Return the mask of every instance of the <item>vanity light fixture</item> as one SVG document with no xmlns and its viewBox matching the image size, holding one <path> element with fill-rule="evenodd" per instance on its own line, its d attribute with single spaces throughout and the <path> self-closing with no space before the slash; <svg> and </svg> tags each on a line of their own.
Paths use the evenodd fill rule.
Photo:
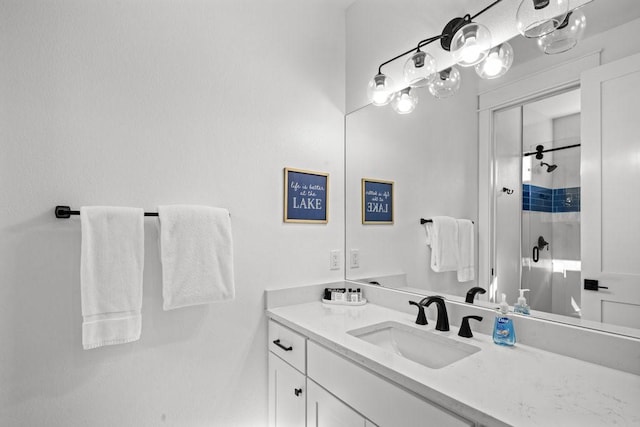
<svg viewBox="0 0 640 427">
<path fill-rule="evenodd" d="M 463 19 L 464 21 L 457 31 L 455 31 L 454 35 L 450 42 L 449 49 L 456 63 L 463 67 L 469 67 L 475 65 L 484 60 L 487 56 L 491 47 L 492 42 L 491 33 L 486 26 L 474 22 L 470 22 L 470 16 L 466 15 Z M 444 48 L 445 37 L 441 41 Z M 459 23 L 454 25 L 460 25 Z"/>
<path fill-rule="evenodd" d="M 419 48 L 406 62 L 403 69 L 405 81 L 408 85 L 415 87 L 420 87 L 428 85 L 435 78 L 436 68 L 436 62 L 432 55 L 422 51 Z"/>
<path fill-rule="evenodd" d="M 576 9 L 568 13 L 566 17 L 559 27 L 554 31 L 537 39 L 537 43 L 540 50 L 546 54 L 558 54 L 569 50 L 573 48 L 583 36 L 586 25 L 586 18 L 583 12 L 578 9 Z"/>
<path fill-rule="evenodd" d="M 483 79 L 494 79 L 503 76 L 510 68 L 513 62 L 514 54 L 513 49 L 507 41 L 490 49 L 486 58 L 481 62 L 475 66 L 476 73 Z"/>
<path fill-rule="evenodd" d="M 478 64 L 487 57 L 492 44 L 491 33 L 486 26 L 473 22 L 476 18 L 503 0 L 496 0 L 473 16 L 467 14 L 463 17 L 454 18 L 447 23 L 441 34 L 420 41 L 417 46 L 404 52 L 381 64 L 378 68 L 378 72 L 369 82 L 367 93 L 370 101 L 378 107 L 392 102 L 394 106 L 404 113 L 410 108 L 401 108 L 412 104 L 411 112 L 418 100 L 414 93 L 405 86 L 395 98 L 392 92 L 394 91 L 393 82 L 390 77 L 382 73 L 382 67 L 406 55 L 412 54 L 404 65 L 403 71 L 405 83 L 411 88 L 429 86 L 430 91 L 434 96 L 445 97 L 449 96 L 459 88 L 460 82 L 459 72 L 454 68 L 448 69 L 438 73 L 435 60 L 432 55 L 422 51 L 421 48 L 439 40 L 443 49 L 451 52 L 457 64 L 467 67 Z"/>
<path fill-rule="evenodd" d="M 428 87 L 430 93 L 435 97 L 439 99 L 447 98 L 455 94 L 459 90 L 461 83 L 461 78 L 460 73 L 457 68 L 451 67 L 439 72 L 436 78 Z"/>
<path fill-rule="evenodd" d="M 367 90 L 367 95 L 372 103 L 377 106 L 382 106 L 388 104 L 394 96 L 394 82 L 390 77 L 379 72 L 369 83 Z"/>
<path fill-rule="evenodd" d="M 565 17 L 569 11 L 569 0 L 522 0 L 518 8 L 516 16 L 517 26 L 518 31 L 524 36 L 528 38 L 535 38 L 543 36 L 552 32 L 561 25 Z"/>
<path fill-rule="evenodd" d="M 397 93 L 391 102 L 392 108 L 399 114 L 407 114 L 413 112 L 418 102 L 418 98 L 415 93 L 414 89 L 410 87 L 406 87 Z"/>
<path fill-rule="evenodd" d="M 442 49 L 451 53 L 456 65 L 464 67 L 475 66 L 476 73 L 483 79 L 493 79 L 504 75 L 513 63 L 514 53 L 510 44 L 506 42 L 493 47 L 491 32 L 487 27 L 474 21 L 479 16 L 495 6 L 503 0 L 495 0 L 473 16 L 469 14 L 451 19 L 439 35 L 433 36 L 420 41 L 416 46 L 380 64 L 377 74 L 370 80 L 367 91 L 370 102 L 379 107 L 391 102 L 394 110 L 401 114 L 407 114 L 414 110 L 418 101 L 415 88 L 427 86 L 431 94 L 437 98 L 446 98 L 456 93 L 460 86 L 460 71 L 454 66 L 439 71 L 435 59 L 421 48 L 439 40 Z M 574 46 L 582 35 L 587 21 L 581 11 L 569 12 L 569 0 L 521 0 L 516 17 L 518 30 L 526 37 L 539 38 L 539 47 L 546 53 L 560 53 Z M 403 68 L 404 87 L 396 93 L 397 89 L 391 78 L 381 72 L 384 66 L 409 54 Z"/>
</svg>

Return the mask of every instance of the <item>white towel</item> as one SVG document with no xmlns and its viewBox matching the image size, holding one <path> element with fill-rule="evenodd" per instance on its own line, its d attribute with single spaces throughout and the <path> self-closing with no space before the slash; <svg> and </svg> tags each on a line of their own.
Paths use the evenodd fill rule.
<svg viewBox="0 0 640 427">
<path fill-rule="evenodd" d="M 426 223 L 427 242 L 431 247 L 431 268 L 436 272 L 456 271 L 458 267 L 458 229 L 457 222 L 454 218 L 443 216 L 437 216 L 432 218 L 432 223 Z"/>
<path fill-rule="evenodd" d="M 90 349 L 98 347 L 135 341 L 140 338 L 141 328 L 142 285 L 144 256 L 144 243 L 143 210 L 136 208 L 93 206 L 95 207 L 81 207 L 80 211 L 82 235 L 81 258 L 81 300 L 83 320 L 82 329 L 83 349 Z"/>
<path fill-rule="evenodd" d="M 467 219 L 457 219 L 458 233 L 458 259 L 457 278 L 459 282 L 464 282 L 474 280 L 474 262 L 475 258 L 474 249 L 474 226 L 472 221 Z"/>
<path fill-rule="evenodd" d="M 233 251 L 230 216 L 227 209 L 202 206 L 178 205 L 159 206 L 161 260 L 163 279 L 163 309 L 167 310 L 194 305 L 210 303 L 217 301 L 233 299 L 235 295 L 233 264 Z"/>
</svg>

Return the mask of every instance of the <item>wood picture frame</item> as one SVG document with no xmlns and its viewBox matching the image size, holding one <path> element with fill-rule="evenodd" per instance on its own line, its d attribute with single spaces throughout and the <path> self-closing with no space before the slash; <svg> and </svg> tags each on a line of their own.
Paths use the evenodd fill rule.
<svg viewBox="0 0 640 427">
<path fill-rule="evenodd" d="M 284 223 L 328 223 L 329 179 L 328 173 L 305 170 L 286 167 L 284 170 Z"/>
<path fill-rule="evenodd" d="M 362 208 L 362 224 L 394 224 L 394 182 L 390 181 L 366 178 L 362 178 L 361 182 Z"/>
</svg>

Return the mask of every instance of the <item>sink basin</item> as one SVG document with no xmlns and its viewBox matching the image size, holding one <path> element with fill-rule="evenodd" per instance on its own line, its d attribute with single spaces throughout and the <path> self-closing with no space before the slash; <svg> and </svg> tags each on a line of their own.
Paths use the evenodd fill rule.
<svg viewBox="0 0 640 427">
<path fill-rule="evenodd" d="M 410 326 L 395 322 L 384 322 L 346 332 L 351 335 L 427 367 L 435 369 L 444 367 L 480 351 L 479 347 L 454 340 L 430 331 L 426 331 Z"/>
</svg>

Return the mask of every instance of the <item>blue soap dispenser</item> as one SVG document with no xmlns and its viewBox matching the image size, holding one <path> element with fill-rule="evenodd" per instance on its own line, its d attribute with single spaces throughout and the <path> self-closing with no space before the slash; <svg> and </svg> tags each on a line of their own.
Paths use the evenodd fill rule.
<svg viewBox="0 0 640 427">
<path fill-rule="evenodd" d="M 516 341 L 515 329 L 514 327 L 513 320 L 507 316 L 509 309 L 508 303 L 506 301 L 506 296 L 503 292 L 502 296 L 502 300 L 499 305 L 499 309 L 500 313 L 496 316 L 494 325 L 493 338 L 495 344 L 507 346 L 513 346 Z"/>
</svg>

